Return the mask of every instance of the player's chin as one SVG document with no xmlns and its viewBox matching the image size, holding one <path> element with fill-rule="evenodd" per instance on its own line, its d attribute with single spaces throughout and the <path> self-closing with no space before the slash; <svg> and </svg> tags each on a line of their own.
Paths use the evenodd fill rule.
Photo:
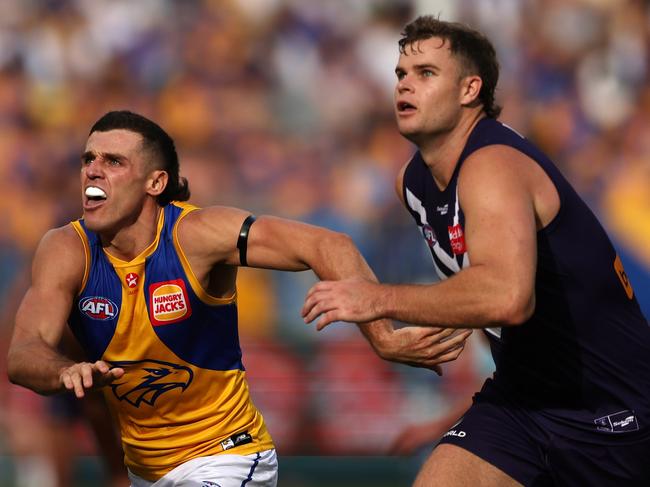
<svg viewBox="0 0 650 487">
<path fill-rule="evenodd" d="M 89 230 L 93 232 L 98 233 L 106 231 L 110 228 L 110 223 L 104 219 L 99 217 L 95 212 L 91 211 L 84 211 L 83 215 L 85 227 Z"/>
<path fill-rule="evenodd" d="M 91 215 L 87 212 L 84 212 L 83 216 L 84 222 L 86 228 L 91 231 L 96 232 L 101 229 L 102 225 L 101 226 L 97 220 Z"/>
<path fill-rule="evenodd" d="M 421 131 L 414 124 L 403 121 L 402 122 L 398 119 L 397 127 L 400 134 L 404 137 L 412 142 L 416 143 L 421 133 Z"/>
</svg>

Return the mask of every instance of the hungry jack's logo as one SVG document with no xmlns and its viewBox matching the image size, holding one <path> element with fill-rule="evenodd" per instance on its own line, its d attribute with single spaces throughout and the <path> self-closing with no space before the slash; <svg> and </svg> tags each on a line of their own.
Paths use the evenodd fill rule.
<svg viewBox="0 0 650 487">
<path fill-rule="evenodd" d="M 151 321 L 154 326 L 160 326 L 175 323 L 190 317 L 192 312 L 186 288 L 185 283 L 182 279 L 154 283 L 149 286 L 149 312 Z"/>
</svg>

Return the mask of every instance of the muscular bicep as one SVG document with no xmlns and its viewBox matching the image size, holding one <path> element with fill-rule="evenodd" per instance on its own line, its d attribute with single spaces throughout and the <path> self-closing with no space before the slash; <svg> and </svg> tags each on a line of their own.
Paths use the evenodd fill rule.
<svg viewBox="0 0 650 487">
<path fill-rule="evenodd" d="M 465 239 L 472 267 L 482 266 L 500 291 L 506 293 L 514 308 L 521 310 L 525 308 L 528 315 L 534 305 L 534 285 L 536 265 L 536 222 L 533 193 L 528 175 L 533 163 L 517 152 L 498 146 L 491 146 L 476 153 L 465 162 L 459 180 L 459 200 L 465 216 Z"/>
<path fill-rule="evenodd" d="M 318 265 L 320 260 L 327 259 L 330 252 L 338 247 L 337 240 L 346 239 L 341 234 L 319 227 L 296 221 L 270 216 L 261 216 L 251 228 L 248 243 L 248 258 L 249 266 L 281 270 L 296 271 L 305 270 Z"/>
<path fill-rule="evenodd" d="M 17 312 L 12 344 L 36 340 L 41 340 L 54 348 L 60 340 L 70 312 L 71 305 L 83 279 L 85 260 L 81 240 L 70 226 L 50 231 L 41 241 L 34 257 L 31 284 L 23 299 Z"/>
<path fill-rule="evenodd" d="M 263 215 L 258 217 L 250 227 L 246 239 L 241 241 L 241 246 L 245 246 L 247 266 L 253 267 L 295 271 L 309 269 L 308 263 L 334 233 L 315 226 L 291 220 Z M 179 239 L 182 247 L 188 256 L 195 271 L 202 269 L 206 271 L 217 265 L 241 266 L 241 250 L 238 245 L 242 224 L 251 213 L 234 208 L 213 207 L 193 212 L 187 216 L 179 229 Z"/>
</svg>

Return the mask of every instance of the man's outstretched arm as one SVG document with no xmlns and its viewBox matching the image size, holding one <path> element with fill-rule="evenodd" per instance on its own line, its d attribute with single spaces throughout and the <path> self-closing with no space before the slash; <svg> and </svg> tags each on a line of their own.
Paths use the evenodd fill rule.
<svg viewBox="0 0 650 487">
<path fill-rule="evenodd" d="M 260 216 L 250 227 L 246 244 L 246 264 L 251 267 L 288 271 L 299 271 L 311 269 L 320 279 L 331 280 L 350 278 L 362 278 L 371 282 L 377 282 L 374 274 L 352 241 L 347 235 L 304 223 L 270 216 Z M 390 320 L 360 320 L 357 324 L 380 357 L 385 359 L 438 370 L 438 364 L 455 359 L 461 352 L 469 332 L 461 334 L 451 340 L 441 341 L 452 332 L 424 327 L 408 327 L 395 330 Z M 242 224 L 249 214 L 244 211 L 232 208 L 213 207 L 194 212 L 187 217 L 179 232 L 183 232 L 182 242 L 183 248 L 196 257 L 197 262 L 205 261 L 235 266 L 241 265 L 241 252 L 237 245 Z M 211 254 L 201 257 L 206 251 Z"/>
<path fill-rule="evenodd" d="M 74 297 L 79 290 L 83 277 L 85 262 L 82 244 L 76 232 L 69 226 L 49 231 L 43 238 L 36 252 L 32 267 L 32 282 L 21 303 L 16 316 L 15 326 L 8 354 L 8 373 L 10 381 L 31 389 L 41 394 L 50 394 L 67 390 L 74 391 L 77 397 L 83 397 L 85 389 L 101 386 L 123 375 L 123 369 L 111 369 L 107 363 L 99 361 L 93 363 L 81 362 L 77 363 L 60 353 L 57 348 L 62 336 Z"/>
<path fill-rule="evenodd" d="M 532 313 L 535 303 L 536 230 L 537 220 L 533 182 L 536 176 L 530 174 L 532 163 L 498 145 L 479 151 L 467 159 L 462 169 L 459 184 L 459 197 L 465 216 L 465 238 L 472 265 L 444 281 L 427 285 L 381 285 L 366 279 L 358 279 L 316 283 L 308 293 L 303 310 L 304 321 L 311 322 L 320 316 L 317 327 L 321 329 L 334 321 L 352 322 L 388 318 L 422 325 L 461 328 L 473 327 L 510 326 L 523 323 Z"/>
</svg>

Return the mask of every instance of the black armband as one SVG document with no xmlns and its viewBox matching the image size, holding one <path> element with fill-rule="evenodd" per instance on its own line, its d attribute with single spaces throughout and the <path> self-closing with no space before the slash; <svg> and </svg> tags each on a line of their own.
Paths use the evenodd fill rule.
<svg viewBox="0 0 650 487">
<path fill-rule="evenodd" d="M 247 245 L 250 227 L 255 222 L 256 218 L 255 216 L 251 214 L 244 221 L 239 232 L 239 235 L 237 243 L 237 248 L 239 249 L 240 263 L 243 266 L 247 266 L 247 260 L 246 256 L 247 252 Z"/>
</svg>

